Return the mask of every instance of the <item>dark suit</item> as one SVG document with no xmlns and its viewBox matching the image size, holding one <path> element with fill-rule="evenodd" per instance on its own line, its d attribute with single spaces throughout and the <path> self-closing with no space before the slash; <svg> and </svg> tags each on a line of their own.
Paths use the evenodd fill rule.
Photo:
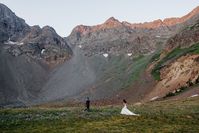
<svg viewBox="0 0 199 133">
<path fill-rule="evenodd" d="M 90 109 L 90 100 L 88 98 L 86 101 L 86 110 L 89 111 Z"/>
</svg>

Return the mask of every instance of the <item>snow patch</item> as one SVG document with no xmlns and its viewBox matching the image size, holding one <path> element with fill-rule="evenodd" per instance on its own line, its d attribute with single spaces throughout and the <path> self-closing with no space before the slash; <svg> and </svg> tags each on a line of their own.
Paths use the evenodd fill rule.
<svg viewBox="0 0 199 133">
<path fill-rule="evenodd" d="M 14 45 L 18 43 L 16 42 L 14 42 L 9 40 L 7 41 L 3 44 L 7 44 Z"/>
<path fill-rule="evenodd" d="M 127 54 L 129 57 L 132 56 L 132 53 L 127 53 Z"/>
<path fill-rule="evenodd" d="M 180 89 L 177 89 L 177 92 L 180 92 Z"/>
<path fill-rule="evenodd" d="M 14 42 L 10 40 L 10 38 L 5 42 L 4 43 L 4 44 L 13 45 L 23 45 L 25 43 L 21 42 Z"/>
<path fill-rule="evenodd" d="M 195 94 L 191 96 L 189 97 L 191 98 L 199 96 L 198 94 Z"/>
<path fill-rule="evenodd" d="M 77 46 L 80 48 L 82 48 L 82 45 Z"/>
<path fill-rule="evenodd" d="M 19 44 L 19 45 L 23 45 L 25 43 L 22 42 L 20 43 Z"/>
<path fill-rule="evenodd" d="M 157 34 L 156 38 L 160 38 L 159 34 L 158 36 Z"/>
<path fill-rule="evenodd" d="M 45 51 L 45 49 L 42 49 L 41 52 L 42 55 Z"/>
<path fill-rule="evenodd" d="M 109 54 L 105 53 L 102 55 L 106 58 L 109 56 L 107 55 Z"/>
<path fill-rule="evenodd" d="M 159 96 L 158 96 L 151 98 L 150 101 L 153 101 L 159 98 Z"/>
</svg>

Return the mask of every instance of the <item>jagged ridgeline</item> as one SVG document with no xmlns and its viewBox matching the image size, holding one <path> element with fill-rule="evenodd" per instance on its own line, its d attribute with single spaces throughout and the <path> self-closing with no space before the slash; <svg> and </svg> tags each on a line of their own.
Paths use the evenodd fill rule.
<svg viewBox="0 0 199 133">
<path fill-rule="evenodd" d="M 30 26 L 26 24 L 24 20 L 16 16 L 9 8 L 2 4 L 0 4 L 0 66 L 0 103 L 2 105 L 12 105 L 16 106 L 20 105 L 25 105 L 30 103 L 37 98 L 37 96 L 48 78 L 49 73 L 51 69 L 57 66 L 67 60 L 72 56 L 72 51 L 64 39 L 57 34 L 54 29 L 48 26 L 41 28 L 38 26 Z"/>
<path fill-rule="evenodd" d="M 91 26 L 80 25 L 74 28 L 68 37 L 63 38 L 58 35 L 52 27 L 46 26 L 42 28 L 38 26 L 30 26 L 22 19 L 16 16 L 9 8 L 0 3 L 0 65 L 0 106 L 27 106 L 37 104 L 53 102 L 80 102 L 88 96 L 94 101 L 104 102 L 119 102 L 123 97 L 127 98 L 132 102 L 137 102 L 143 100 L 149 100 L 154 97 L 163 97 L 177 88 L 164 87 L 166 91 L 160 91 L 161 80 L 165 78 L 165 71 L 169 71 L 169 64 L 171 68 L 174 63 L 183 60 L 195 58 L 198 53 L 190 53 L 195 55 L 187 55 L 186 58 L 180 59 L 184 54 L 175 53 L 175 58 L 173 58 L 172 50 L 176 48 L 185 51 L 184 46 L 197 48 L 197 40 L 198 36 L 197 32 L 199 13 L 199 8 L 195 8 L 192 12 L 180 18 L 171 18 L 163 20 L 158 20 L 141 24 L 133 24 L 126 22 L 121 22 L 112 17 L 102 24 Z M 197 67 L 192 70 L 197 72 Z M 168 68 L 163 67 L 168 64 Z M 174 79 L 172 82 L 178 83 Z M 193 79 L 194 83 L 198 80 Z M 183 38 L 187 38 L 183 42 Z M 172 54 L 172 58 L 167 58 L 171 56 Z"/>
</svg>

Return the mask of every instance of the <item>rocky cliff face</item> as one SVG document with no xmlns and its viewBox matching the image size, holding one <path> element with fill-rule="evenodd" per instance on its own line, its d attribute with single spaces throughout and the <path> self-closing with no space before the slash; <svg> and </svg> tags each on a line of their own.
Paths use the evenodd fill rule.
<svg viewBox="0 0 199 133">
<path fill-rule="evenodd" d="M 145 54 L 149 53 L 155 50 L 156 46 L 156 43 L 161 40 L 165 40 L 162 38 L 160 39 L 157 32 L 149 29 L 138 29 L 140 30 L 133 29 L 129 26 L 126 25 L 112 17 L 112 18 L 109 19 L 104 23 L 100 25 L 92 26 L 91 27 L 82 25 L 78 26 L 73 30 L 71 34 L 67 39 L 70 45 L 75 46 L 79 45 L 84 51 L 86 55 L 91 56 L 91 55 L 107 53 L 117 55 L 117 54 L 121 54 L 132 53 L 132 55 Z"/>
<path fill-rule="evenodd" d="M 179 33 L 177 34 L 173 37 L 169 39 L 165 46 L 166 46 L 165 51 L 167 51 L 167 52 L 172 50 L 178 47 L 184 48 L 185 47 L 189 47 L 194 44 L 198 42 L 199 42 L 199 17 L 197 21 L 196 22 L 196 23 L 190 25 L 184 29 Z"/>
<path fill-rule="evenodd" d="M 7 49 L 8 52 L 15 56 L 19 56 L 20 55 L 25 54 L 32 57 L 36 59 L 44 59 L 45 62 L 50 65 L 55 65 L 65 61 L 65 60 L 69 59 L 72 54 L 72 51 L 64 39 L 59 36 L 52 27 L 46 26 L 41 29 L 39 26 L 35 26 L 31 27 L 30 26 L 26 24 L 24 20 L 18 17 L 8 8 L 4 5 L 0 3 L 0 25 L 1 29 L 0 32 L 1 38 L 1 42 L 2 42 L 8 46 Z"/>
<path fill-rule="evenodd" d="M 172 36 L 182 29 L 196 20 L 199 16 L 199 6 L 193 10 L 193 11 L 186 15 L 180 18 L 168 18 L 164 20 L 156 20 L 152 22 L 141 23 L 137 24 L 133 24 L 126 22 L 121 22 L 116 19 L 112 17 L 102 24 L 94 26 L 86 26 L 82 25 L 75 27 L 69 37 L 67 37 L 67 40 L 71 46 L 78 45 L 83 49 L 86 55 L 91 56 L 91 55 L 107 53 L 117 55 L 117 54 L 132 53 L 132 55 L 144 54 L 148 54 L 152 52 L 157 48 L 158 44 L 164 44 L 168 38 Z"/>
<path fill-rule="evenodd" d="M 157 83 L 157 84 L 152 91 L 150 95 L 150 98 L 158 96 L 159 97 L 163 97 L 169 94 L 174 95 L 179 92 L 182 90 L 180 89 L 188 88 L 193 85 L 198 84 L 198 79 L 199 75 L 198 68 L 199 68 L 198 64 L 199 44 L 198 45 L 199 39 L 199 19 L 197 15 L 193 19 L 189 20 L 189 24 L 188 26 L 184 28 L 174 36 L 169 39 L 167 41 L 159 59 L 156 63 L 154 70 L 159 71 L 160 76 L 160 80 Z M 196 8 L 193 12 L 197 11 Z"/>
<path fill-rule="evenodd" d="M 14 106 L 22 106 L 31 104 L 34 100 L 38 98 L 38 95 L 46 81 L 48 80 L 49 74 L 55 66 L 57 66 L 61 64 L 67 60 L 72 56 L 72 51 L 64 39 L 59 36 L 52 27 L 46 26 L 42 28 L 35 26 L 31 27 L 22 19 L 16 16 L 9 8 L 2 4 L 0 4 L 0 66 L 0 105 L 7 106 L 7 105 Z"/>
<path fill-rule="evenodd" d="M 189 87 L 193 85 L 198 83 L 199 79 L 199 54 L 189 54 L 185 56 L 183 56 L 181 57 L 176 60 L 175 60 L 163 68 L 161 69 L 160 73 L 161 79 L 157 84 L 151 93 L 150 92 L 149 99 L 150 99 L 154 97 L 163 97 L 170 93 L 176 93 L 182 91 L 181 89 L 184 89 L 185 87 Z"/>
<path fill-rule="evenodd" d="M 35 58 L 38 57 L 44 59 L 45 62 L 50 65 L 55 65 L 63 63 L 64 61 L 69 59 L 70 58 L 72 54 L 72 50 L 70 48 L 67 44 L 65 40 L 58 35 L 52 27 L 46 26 L 41 29 L 39 26 L 33 26 L 26 36 L 19 42 L 25 44 L 20 47 L 23 53 L 27 51 L 33 53 L 35 53 L 31 56 Z"/>
<path fill-rule="evenodd" d="M 197 8 L 187 15 L 181 18 L 173 18 L 140 24 L 133 24 L 126 22 L 121 22 L 112 17 L 102 24 L 94 26 L 86 26 L 82 25 L 75 27 L 70 36 L 66 38 L 66 41 L 57 34 L 54 29 L 48 26 L 41 28 L 38 26 L 28 26 L 23 19 L 19 18 L 5 6 L 1 4 L 0 7 L 1 14 L 0 23 L 0 65 L 0 105 L 9 105 L 18 106 L 29 105 L 58 100 L 68 101 L 73 100 L 82 101 L 86 96 L 90 96 L 94 100 L 104 100 L 115 99 L 120 102 L 122 98 L 127 97 L 134 101 L 142 100 L 148 93 L 150 98 L 154 96 L 164 97 L 169 92 L 179 90 L 177 89 L 198 82 L 199 69 L 198 62 L 198 45 L 194 44 L 198 41 L 198 26 L 197 21 L 199 17 Z M 155 82 L 145 69 L 150 62 L 153 53 L 161 45 L 169 49 L 156 63 L 161 63 L 158 68 L 161 80 Z M 73 53 L 70 48 L 67 43 L 73 48 Z M 67 61 L 71 56 L 71 60 Z"/>
<path fill-rule="evenodd" d="M 33 100 L 37 99 L 37 95 L 38 95 L 42 87 L 48 78 L 48 75 L 49 71 L 48 66 L 41 62 L 42 61 L 36 60 L 34 59 L 25 54 L 23 54 L 19 56 L 14 56 L 8 52 L 7 51 L 6 47 L 2 45 L 4 44 L 0 44 L 0 66 L 1 64 L 0 71 L 0 106 L 25 106 L 30 104 Z"/>
<path fill-rule="evenodd" d="M 15 13 L 14 13 L 8 8 L 4 5 L 0 3 L 0 27 L 1 31 L 0 34 L 6 34 L 2 37 L 4 38 L 2 41 L 8 40 L 9 38 L 14 41 L 16 41 L 24 37 L 26 33 L 30 30 L 30 27 L 26 24 L 24 20 L 16 16 Z"/>
</svg>

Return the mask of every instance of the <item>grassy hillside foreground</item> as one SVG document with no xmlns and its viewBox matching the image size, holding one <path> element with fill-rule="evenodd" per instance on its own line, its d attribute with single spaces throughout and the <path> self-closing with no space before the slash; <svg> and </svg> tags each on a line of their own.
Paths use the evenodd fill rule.
<svg viewBox="0 0 199 133">
<path fill-rule="evenodd" d="M 143 105 L 137 106 L 130 106 L 129 104 L 129 109 L 135 112 L 140 114 L 142 116 L 124 116 L 119 114 L 122 107 L 117 106 L 93 107 L 91 112 L 84 112 L 82 107 L 47 108 L 42 108 L 34 107 L 36 108 L 14 109 L 0 109 L 0 131 L 4 133 L 5 132 L 38 132 L 62 132 L 66 133 L 75 132 L 75 133 L 106 132 L 110 133 L 111 132 L 117 133 L 134 132 L 148 132 L 146 133 L 155 132 L 184 132 L 195 133 L 199 132 L 199 98 L 194 98 L 178 101 L 167 101 L 148 103 Z"/>
</svg>

